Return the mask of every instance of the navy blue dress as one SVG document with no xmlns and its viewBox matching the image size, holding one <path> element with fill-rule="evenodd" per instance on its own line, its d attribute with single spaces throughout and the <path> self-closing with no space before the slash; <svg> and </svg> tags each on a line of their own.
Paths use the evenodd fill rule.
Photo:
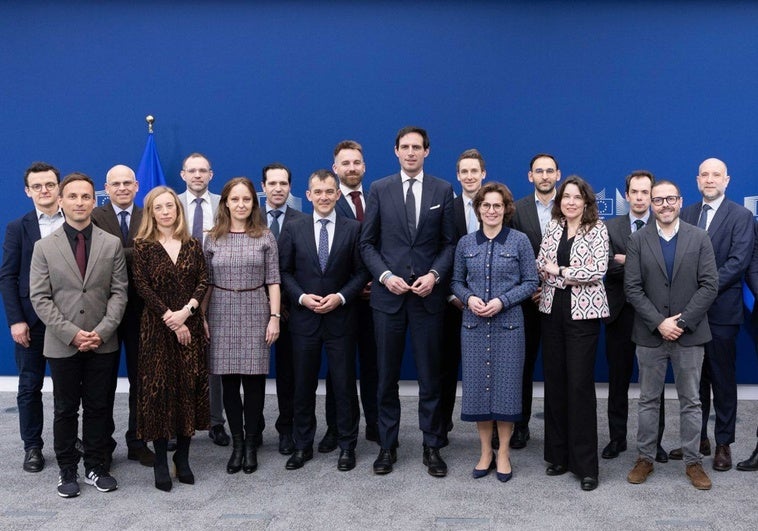
<svg viewBox="0 0 758 531">
<path fill-rule="evenodd" d="M 481 230 L 461 238 L 456 250 L 451 290 L 464 304 L 461 335 L 463 390 L 461 419 L 465 421 L 485 421 L 494 420 L 511 422 L 521 420 L 521 405 L 522 379 L 525 350 L 523 315 L 520 303 L 535 292 L 539 283 L 534 253 L 527 236 L 518 231 L 504 227 L 498 235 L 490 241 Z M 480 297 L 485 303 L 494 298 L 500 298 L 504 309 L 491 318 L 478 318 L 467 307 L 468 298 L 473 295 Z"/>
</svg>

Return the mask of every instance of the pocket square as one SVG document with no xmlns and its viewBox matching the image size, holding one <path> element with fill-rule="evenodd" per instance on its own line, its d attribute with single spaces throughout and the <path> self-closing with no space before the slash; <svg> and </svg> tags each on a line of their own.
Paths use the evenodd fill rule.
<svg viewBox="0 0 758 531">
<path fill-rule="evenodd" d="M 439 208 L 440 208 L 441 205 L 439 204 L 436 205 L 429 208 L 431 209 L 428 210 L 433 210 Z"/>
</svg>

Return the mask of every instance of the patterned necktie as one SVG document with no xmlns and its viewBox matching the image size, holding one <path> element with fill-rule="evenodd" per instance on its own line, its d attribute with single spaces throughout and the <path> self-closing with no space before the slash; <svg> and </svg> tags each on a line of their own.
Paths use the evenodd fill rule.
<svg viewBox="0 0 758 531">
<path fill-rule="evenodd" d="M 85 240 L 84 235 L 79 231 L 76 235 L 75 260 L 80 271 L 83 280 L 86 272 L 86 253 Z"/>
<path fill-rule="evenodd" d="M 645 224 L 643 220 L 639 219 L 638 219 L 634 221 L 635 228 L 635 232 L 641 230 L 644 225 Z"/>
<path fill-rule="evenodd" d="M 711 208 L 711 206 L 707 204 L 703 204 L 700 216 L 696 227 L 706 230 L 707 224 L 707 213 Z"/>
<path fill-rule="evenodd" d="M 479 228 L 479 222 L 476 217 L 473 207 L 473 203 L 470 199 L 467 204 L 467 233 L 471 233 L 476 232 Z"/>
<path fill-rule="evenodd" d="M 124 210 L 119 213 L 120 219 L 121 217 L 120 224 L 120 228 L 122 236 L 123 242 L 126 243 L 128 238 L 129 227 L 126 221 L 128 212 Z"/>
<path fill-rule="evenodd" d="M 361 198 L 361 193 L 358 191 L 353 191 L 349 193 L 349 194 L 355 207 L 356 219 L 362 223 L 364 216 L 364 212 L 362 203 Z"/>
<path fill-rule="evenodd" d="M 329 223 L 329 219 L 321 219 L 317 220 L 323 225 L 320 230 L 318 251 L 318 255 L 320 266 L 323 273 L 326 268 L 329 255 L 328 238 L 327 224 Z"/>
<path fill-rule="evenodd" d="M 278 218 L 283 214 L 280 210 L 272 210 L 268 212 L 273 218 L 273 220 L 269 228 L 277 241 L 280 233 L 280 226 Z"/>
<path fill-rule="evenodd" d="M 203 198 L 197 198 L 192 201 L 196 204 L 194 214 L 192 232 L 192 237 L 196 238 L 202 245 L 203 241 L 203 207 L 202 209 Z"/>
<path fill-rule="evenodd" d="M 408 188 L 405 202 L 407 222 L 408 228 L 412 239 L 414 239 L 416 234 L 416 213 L 415 196 L 413 190 L 413 186 L 416 181 L 415 177 L 408 180 Z"/>
</svg>

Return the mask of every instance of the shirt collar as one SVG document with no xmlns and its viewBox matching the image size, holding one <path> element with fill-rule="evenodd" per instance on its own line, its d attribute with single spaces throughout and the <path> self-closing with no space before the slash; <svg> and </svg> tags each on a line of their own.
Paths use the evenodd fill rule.
<svg viewBox="0 0 758 531">
<path fill-rule="evenodd" d="M 634 224 L 637 219 L 641 219 L 645 224 L 646 225 L 648 224 L 650 217 L 650 211 L 648 208 L 648 210 L 644 216 L 640 218 L 634 216 L 631 211 L 629 212 L 628 217 L 630 224 L 630 226 Z"/>
<path fill-rule="evenodd" d="M 506 226 L 503 226 L 501 230 L 492 240 L 500 244 L 504 244 L 507 238 L 510 229 Z M 475 234 L 476 234 L 476 238 L 477 244 L 481 244 L 490 240 L 484 234 L 482 229 L 478 229 Z"/>
<path fill-rule="evenodd" d="M 400 173 L 402 182 L 404 183 L 410 179 L 411 177 L 408 176 L 402 169 Z M 416 181 L 422 183 L 423 181 L 424 174 L 423 169 L 419 174 L 414 177 Z"/>
<path fill-rule="evenodd" d="M 681 219 L 677 218 L 675 224 L 674 230 L 671 236 L 671 239 L 672 237 L 677 235 L 679 230 L 680 224 L 680 220 Z M 656 228 L 659 236 L 663 238 L 667 238 L 662 231 L 660 226 L 657 220 L 656 221 Z"/>
<path fill-rule="evenodd" d="M 35 207 L 36 214 L 38 222 L 43 216 L 44 216 L 48 218 L 53 219 L 61 217 L 61 218 L 64 217 L 62 210 L 59 208 L 56 213 L 55 213 L 51 216 L 49 216 L 45 213 Z"/>
<path fill-rule="evenodd" d="M 333 209 L 328 216 L 323 217 L 319 215 L 316 211 L 313 212 L 313 216 L 314 224 L 319 224 L 320 226 L 319 220 L 324 219 L 328 219 L 332 224 L 336 223 L 336 211 Z"/>
<path fill-rule="evenodd" d="M 362 196 L 363 194 L 362 184 L 359 184 L 356 189 L 352 189 L 348 187 L 341 183 L 338 185 L 342 195 L 347 198 L 351 192 L 356 191 L 360 192 Z"/>
<path fill-rule="evenodd" d="M 211 204 L 210 197 L 210 193 L 208 189 L 201 195 L 197 196 L 188 189 L 186 192 L 189 205 L 191 204 L 198 198 L 202 198 L 204 201 L 204 203 L 209 205 Z"/>
<path fill-rule="evenodd" d="M 64 222 L 63 227 L 69 239 L 74 240 L 76 239 L 76 235 L 80 232 L 84 235 L 85 240 L 90 240 L 92 235 L 93 225 L 91 221 L 84 229 L 80 231 L 68 224 L 69 223 Z"/>
<path fill-rule="evenodd" d="M 725 199 L 725 195 L 722 194 L 720 197 L 712 201 L 708 201 L 704 200 L 703 199 L 702 204 L 707 204 L 712 208 L 714 212 L 719 208 Z"/>
<path fill-rule="evenodd" d="M 124 209 L 111 202 L 112 203 L 110 203 L 117 217 L 119 216 L 122 211 L 126 211 L 129 215 L 130 216 L 132 215 L 134 206 L 134 202 L 128 207 Z"/>
<path fill-rule="evenodd" d="M 538 195 L 536 191 L 535 190 L 534 196 L 534 200 L 537 205 L 538 206 L 542 206 L 547 209 L 540 200 Z M 555 191 L 554 189 L 552 198 L 550 200 L 549 204 L 554 202 L 557 193 L 556 189 Z"/>
</svg>

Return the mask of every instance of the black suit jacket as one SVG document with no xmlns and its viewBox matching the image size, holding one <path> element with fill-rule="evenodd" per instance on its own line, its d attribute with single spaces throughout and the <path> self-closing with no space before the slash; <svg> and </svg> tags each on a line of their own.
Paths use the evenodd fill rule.
<svg viewBox="0 0 758 531">
<path fill-rule="evenodd" d="M 431 313 L 442 312 L 445 307 L 455 248 L 455 231 L 452 186 L 447 182 L 429 175 L 424 175 L 418 224 L 415 236 L 412 240 L 406 221 L 405 202 L 401 175 L 397 173 L 381 179 L 372 184 L 368 198 L 361 236 L 361 254 L 364 262 L 375 281 L 372 285 L 370 302 L 373 308 L 386 313 L 394 313 L 400 310 L 407 296 L 416 296 L 407 294 L 400 296 L 392 294 L 378 279 L 386 270 L 407 280 L 413 272 L 417 277 L 427 274 L 433 269 L 440 275 L 440 281 L 423 301 L 426 311 Z"/>
<path fill-rule="evenodd" d="M 353 303 L 369 279 L 369 275 L 360 258 L 359 243 L 361 223 L 342 216 L 336 216 L 333 241 L 329 253 L 326 270 L 322 272 L 319 261 L 314 232 L 313 217 L 306 215 L 285 225 L 278 241 L 282 287 L 291 301 L 289 324 L 291 332 L 302 335 L 312 335 L 317 333 L 322 325 L 332 336 L 353 333 L 355 329 Z M 302 294 L 314 294 L 323 296 L 340 292 L 346 300 L 345 304 L 326 314 L 317 314 L 297 302 Z"/>
<path fill-rule="evenodd" d="M 608 267 L 604 281 L 605 285 L 607 298 L 611 314 L 603 320 L 607 323 L 612 323 L 617 319 L 627 302 L 624 290 L 624 265 L 615 261 L 613 257 L 617 254 L 627 255 L 627 245 L 631 232 L 630 219 L 628 215 L 623 215 L 611 219 L 605 222 L 609 237 L 609 254 Z"/>
<path fill-rule="evenodd" d="M 542 239 L 542 231 L 540 224 L 536 206 L 534 192 L 515 202 L 515 212 L 510 223 L 511 227 L 527 235 L 534 251 L 535 259 L 538 255 Z"/>
<path fill-rule="evenodd" d="M 134 204 L 130 219 L 128 235 L 126 243 L 122 241 L 125 255 L 130 284 L 129 296 L 136 295 L 136 291 L 132 287 L 132 267 L 134 240 L 142 220 L 143 209 Z M 122 240 L 122 235 L 120 227 L 120 220 L 116 214 L 110 202 L 94 209 L 92 213 L 92 220 L 94 224 L 109 233 Z"/>
<path fill-rule="evenodd" d="M 728 325 L 739 325 L 744 321 L 742 297 L 742 280 L 752 257 L 754 242 L 753 217 L 750 211 L 734 202 L 725 198 L 713 217 L 707 231 L 712 243 L 718 269 L 718 295 L 708 313 L 708 319 L 711 324 Z M 681 219 L 696 226 L 702 207 L 702 201 L 682 209 Z"/>
<path fill-rule="evenodd" d="M 335 209 L 338 216 L 342 216 L 346 217 L 350 219 L 357 219 L 351 207 L 350 202 L 352 202 L 352 199 L 348 198 L 345 194 L 341 194 L 336 204 Z M 364 200 L 364 218 L 365 216 L 365 204 L 367 200 L 367 196 L 369 189 L 365 186 L 363 186 L 362 189 Z"/>
<path fill-rule="evenodd" d="M 465 211 L 464 196 L 460 195 L 454 199 L 453 203 L 454 217 L 456 235 L 455 240 L 456 244 L 464 236 L 468 233 L 468 229 L 466 220 Z"/>
<path fill-rule="evenodd" d="M 24 322 L 31 328 L 40 320 L 32 306 L 29 295 L 29 280 L 32 254 L 35 244 L 41 237 L 35 209 L 20 218 L 12 221 L 7 225 L 5 239 L 3 243 L 3 258 L 0 270 L 0 290 L 2 294 L 8 325 Z"/>
</svg>

